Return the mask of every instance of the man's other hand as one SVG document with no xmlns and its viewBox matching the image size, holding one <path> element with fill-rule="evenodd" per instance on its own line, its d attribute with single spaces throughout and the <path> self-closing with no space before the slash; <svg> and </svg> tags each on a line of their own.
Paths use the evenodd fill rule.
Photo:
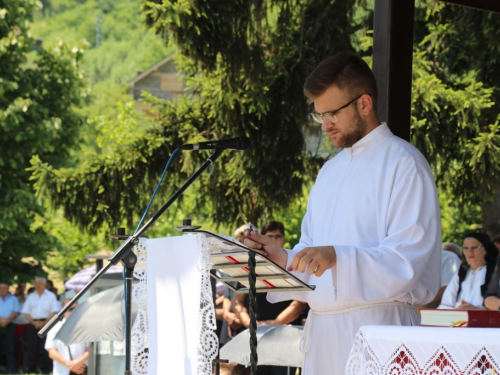
<svg viewBox="0 0 500 375">
<path fill-rule="evenodd" d="M 327 270 L 333 268 L 336 264 L 336 252 L 334 246 L 319 246 L 313 247 L 305 248 L 295 255 L 287 271 L 298 271 L 303 273 L 306 272 L 310 275 L 320 276 Z"/>
<path fill-rule="evenodd" d="M 245 245 L 252 248 L 257 250 L 264 251 L 266 256 L 277 264 L 283 268 L 286 267 L 288 256 L 287 252 L 278 245 L 276 241 L 272 238 L 267 236 L 256 233 L 254 233 L 247 229 L 244 232 L 245 237 L 244 242 Z"/>
</svg>

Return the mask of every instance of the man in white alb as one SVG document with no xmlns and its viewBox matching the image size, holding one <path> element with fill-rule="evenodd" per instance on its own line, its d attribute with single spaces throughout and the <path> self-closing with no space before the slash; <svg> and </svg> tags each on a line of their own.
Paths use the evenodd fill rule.
<svg viewBox="0 0 500 375">
<path fill-rule="evenodd" d="M 343 53 L 323 60 L 307 79 L 304 88 L 306 96 L 314 106 L 313 118 L 320 123 L 331 139 L 334 146 L 344 149 L 323 166 L 311 191 L 305 216 L 302 223 L 300 242 L 290 251 L 285 251 L 271 238 L 247 231 L 245 243 L 252 247 L 265 250 L 272 259 L 309 284 L 316 285 L 316 290 L 311 292 L 286 292 L 268 293 L 268 299 L 272 302 L 293 299 L 308 302 L 311 308 L 306 324 L 302 346 L 304 353 L 303 374 L 308 375 L 343 375 L 347 360 L 356 333 L 362 325 L 384 324 L 399 325 L 419 325 L 420 319 L 413 306 L 430 302 L 439 288 L 440 280 L 441 235 L 439 209 L 435 183 L 428 164 L 419 151 L 407 142 L 393 135 L 385 123 L 380 123 L 376 112 L 377 90 L 373 73 L 365 62 L 355 54 Z"/>
</svg>

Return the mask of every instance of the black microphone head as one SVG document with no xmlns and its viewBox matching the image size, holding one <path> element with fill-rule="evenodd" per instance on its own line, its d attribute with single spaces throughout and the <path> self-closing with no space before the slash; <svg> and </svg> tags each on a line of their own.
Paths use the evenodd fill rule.
<svg viewBox="0 0 500 375">
<path fill-rule="evenodd" d="M 251 144 L 250 139 L 245 136 L 237 137 L 225 140 L 203 142 L 195 144 L 186 144 L 179 147 L 179 149 L 184 150 L 224 150 L 228 149 L 237 150 L 243 150 L 248 148 Z"/>
<path fill-rule="evenodd" d="M 248 148 L 252 145 L 251 144 L 250 138 L 249 138 L 245 136 L 240 136 L 242 137 L 237 137 L 239 140 L 240 145 L 238 148 L 239 150 L 243 150 Z"/>
</svg>

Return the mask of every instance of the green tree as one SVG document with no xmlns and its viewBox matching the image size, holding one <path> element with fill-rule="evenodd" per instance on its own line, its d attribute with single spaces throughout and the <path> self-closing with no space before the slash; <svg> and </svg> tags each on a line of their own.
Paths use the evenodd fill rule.
<svg viewBox="0 0 500 375">
<path fill-rule="evenodd" d="M 54 203 L 65 208 L 66 215 L 86 227 L 95 230 L 104 224 L 117 225 L 116 218 L 127 218 L 131 227 L 133 220 L 132 212 L 139 212 L 146 205 L 141 193 L 152 191 L 151 183 L 157 179 L 164 163 L 177 145 L 190 142 L 246 135 L 252 139 L 253 147 L 245 152 L 225 152 L 208 175 L 204 175 L 198 187 L 198 206 L 208 207 L 209 218 L 218 224 L 233 224 L 250 220 L 256 222 L 266 212 L 287 206 L 292 198 L 301 194 L 303 182 L 309 180 L 305 170 L 317 170 L 322 160 L 304 157 L 302 128 L 307 122 L 307 109 L 301 87 L 308 72 L 320 59 L 340 50 L 351 49 L 350 35 L 356 28 L 352 21 L 352 1 L 325 5 L 322 1 L 287 1 L 278 6 L 274 2 L 242 1 L 215 2 L 196 1 L 189 3 L 144 3 L 149 24 L 161 35 L 171 35 L 181 52 L 177 56 L 177 63 L 189 87 L 189 93 L 172 103 L 150 98 L 150 104 L 156 108 L 152 127 L 132 145 L 123 147 L 118 153 L 91 156 L 75 170 L 56 170 L 48 165 L 37 164 L 35 168 L 39 186 L 55 193 L 52 197 Z M 202 153 L 183 153 L 180 163 L 174 163 L 163 197 L 167 196 L 202 162 Z M 86 207 L 80 199 L 93 204 Z M 326 22 L 317 23 L 318 17 Z"/>
<path fill-rule="evenodd" d="M 153 190 L 151 180 L 156 180 L 167 157 L 173 152 L 175 145 L 244 134 L 252 139 L 254 146 L 246 152 L 226 152 L 196 188 L 198 207 L 206 207 L 210 220 L 226 224 L 272 217 L 299 197 L 324 160 L 304 153 L 302 129 L 307 123 L 308 109 L 301 89 L 305 78 L 318 62 L 328 55 L 344 50 L 356 50 L 371 60 L 370 30 L 372 13 L 365 1 L 326 2 L 321 0 L 255 1 L 234 0 L 217 2 L 201 0 L 186 2 L 156 0 L 143 2 L 148 25 L 179 49 L 176 60 L 190 90 L 175 103 L 148 98 L 155 109 L 152 126 L 131 145 L 124 145 L 114 152 L 92 156 L 73 170 L 55 168 L 45 161 L 36 163 L 34 167 L 39 188 L 52 192 L 53 204 L 64 207 L 66 216 L 95 231 L 105 224 L 114 226 L 118 217 L 133 222 L 132 212 L 139 212 L 146 205 L 140 193 Z M 453 64 L 460 47 L 457 30 L 470 26 L 466 16 L 460 17 L 458 26 L 440 14 L 459 15 L 465 12 L 433 0 L 418 3 L 413 82 L 412 142 L 428 157 L 442 189 L 452 191 L 454 202 L 463 202 L 464 206 L 482 201 L 495 182 L 499 167 L 498 148 L 498 123 L 494 103 L 499 84 L 478 71 L 485 54 L 477 54 L 476 64 Z M 202 153 L 183 153 L 180 162 L 174 164 L 163 197 L 168 196 L 202 160 Z M 495 41 L 497 17 L 487 16 L 472 24 L 480 31 L 482 22 L 489 26 L 478 34 Z M 499 56 L 495 46 L 488 49 L 492 62 Z M 475 51 L 471 49 L 459 56 L 468 56 Z M 92 202 L 92 206 L 85 206 L 83 202 Z"/>
<path fill-rule="evenodd" d="M 75 143 L 75 138 L 82 121 L 74 112 L 74 106 L 80 104 L 86 94 L 79 68 L 79 63 L 82 53 L 81 49 L 59 44 L 52 50 L 41 49 L 32 52 L 34 41 L 30 33 L 31 14 L 41 4 L 34 0 L 8 0 L 0 2 L 0 197 L 0 252 L 3 260 L 0 266 L 1 277 L 12 280 L 16 276 L 20 279 L 32 279 L 35 273 L 41 273 L 41 265 L 46 257 L 47 251 L 57 246 L 57 241 L 42 228 L 33 227 L 34 217 L 43 213 L 43 208 L 35 198 L 28 169 L 32 155 L 38 155 L 55 166 L 62 167 L 70 149 Z"/>
<path fill-rule="evenodd" d="M 475 205 L 481 206 L 483 230 L 492 235 L 500 234 L 500 77 L 497 72 L 500 59 L 500 15 L 459 6 L 446 5 L 439 1 L 431 0 L 417 8 L 416 39 L 416 52 L 414 75 L 412 141 L 426 156 L 432 165 L 440 186 L 453 199 L 451 203 L 463 217 L 470 217 L 476 212 Z"/>
</svg>

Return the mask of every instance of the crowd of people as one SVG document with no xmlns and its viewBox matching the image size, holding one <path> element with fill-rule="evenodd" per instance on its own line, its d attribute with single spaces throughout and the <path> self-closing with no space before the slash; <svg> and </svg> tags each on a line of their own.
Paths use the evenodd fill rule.
<svg viewBox="0 0 500 375">
<path fill-rule="evenodd" d="M 26 284 L 22 282 L 18 284 L 13 293 L 9 292 L 10 284 L 6 281 L 0 281 L 0 344 L 1 348 L 0 367 L 0 372 L 6 372 L 12 374 L 27 374 L 38 373 L 59 375 L 84 374 L 86 366 L 85 362 L 88 354 L 81 354 L 81 348 L 72 355 L 68 355 L 64 345 L 53 337 L 57 332 L 57 327 L 51 330 L 48 336 L 41 338 L 37 334 L 62 307 L 59 296 L 52 282 L 43 277 L 35 277 L 33 285 L 25 294 Z"/>
</svg>

